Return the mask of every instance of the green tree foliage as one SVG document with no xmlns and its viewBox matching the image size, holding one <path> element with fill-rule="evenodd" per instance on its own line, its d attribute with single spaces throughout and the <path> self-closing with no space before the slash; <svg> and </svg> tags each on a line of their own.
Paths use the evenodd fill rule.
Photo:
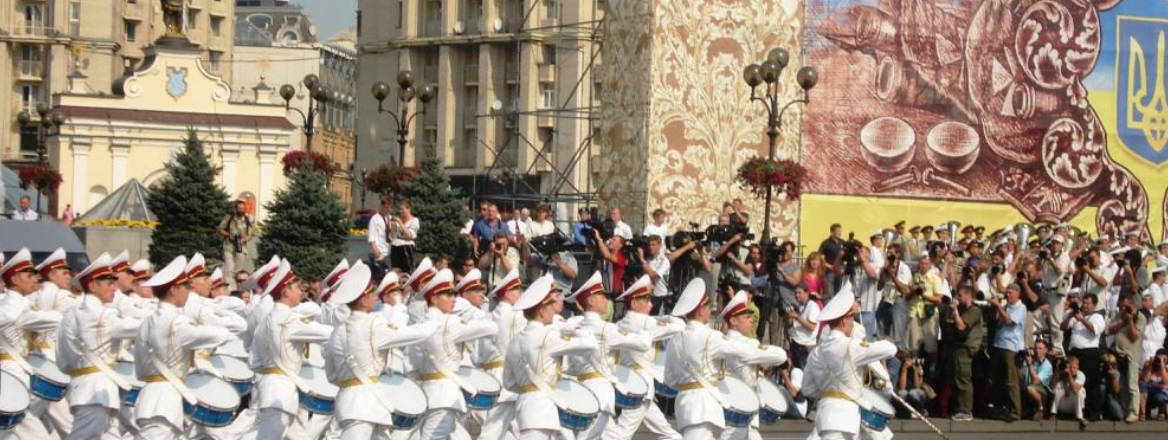
<svg viewBox="0 0 1168 440">
<path fill-rule="evenodd" d="M 152 241 L 149 248 L 150 260 L 157 267 L 162 267 L 178 255 L 192 255 L 197 252 L 202 252 L 209 262 L 218 262 L 222 260 L 223 242 L 216 232 L 220 222 L 230 211 L 229 195 L 215 183 L 215 177 L 219 170 L 212 166 L 197 134 L 192 128 L 184 142 L 184 147 L 166 167 L 168 174 L 147 197 L 147 205 L 158 218 L 159 223 L 152 233 Z"/>
</svg>

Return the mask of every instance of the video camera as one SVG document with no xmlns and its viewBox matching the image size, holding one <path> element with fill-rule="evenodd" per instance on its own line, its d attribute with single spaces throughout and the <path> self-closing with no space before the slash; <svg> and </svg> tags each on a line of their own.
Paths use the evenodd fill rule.
<svg viewBox="0 0 1168 440">
<path fill-rule="evenodd" d="M 583 235 L 590 240 L 594 240 L 593 231 L 598 232 L 601 240 L 608 240 L 614 236 L 615 228 L 615 224 L 611 219 L 599 220 L 593 218 L 583 223 L 585 224 L 581 231 Z"/>
<path fill-rule="evenodd" d="M 843 255 L 841 261 L 846 265 L 848 273 L 853 273 L 852 270 L 859 262 L 859 253 L 865 250 L 865 245 L 857 239 L 856 241 L 854 232 L 849 232 L 847 240 L 843 242 Z"/>
<path fill-rule="evenodd" d="M 729 225 L 713 225 L 707 228 L 706 233 L 709 242 L 723 243 L 731 240 L 736 235 L 741 234 L 744 240 L 754 240 L 755 236 L 751 233 L 746 225 L 732 223 Z"/>
<path fill-rule="evenodd" d="M 566 238 L 558 234 L 551 234 L 532 238 L 529 242 L 534 250 L 540 254 L 545 256 L 549 256 L 570 249 L 572 242 Z"/>
</svg>

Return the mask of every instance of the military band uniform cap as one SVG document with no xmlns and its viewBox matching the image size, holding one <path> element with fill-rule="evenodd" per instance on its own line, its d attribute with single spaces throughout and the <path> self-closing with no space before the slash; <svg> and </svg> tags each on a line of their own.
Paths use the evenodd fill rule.
<svg viewBox="0 0 1168 440">
<path fill-rule="evenodd" d="M 397 273 L 389 270 L 380 281 L 375 290 L 379 296 L 400 289 L 399 277 Z"/>
<path fill-rule="evenodd" d="M 1131 249 L 1130 248 L 1126 246 L 1121 246 L 1117 245 L 1117 246 L 1112 247 L 1112 249 L 1108 251 L 1109 254 L 1114 255 L 1122 254 L 1127 252 Z"/>
<path fill-rule="evenodd" d="M 921 231 L 923 232 L 928 231 L 932 231 L 934 230 L 934 226 L 930 225 L 926 225 L 921 227 Z"/>
<path fill-rule="evenodd" d="M 453 273 L 448 269 L 443 269 L 436 272 L 430 280 L 420 291 L 422 297 L 428 300 L 435 295 L 446 293 L 455 294 L 453 279 Z"/>
<path fill-rule="evenodd" d="M 42 277 L 47 277 L 49 272 L 59 268 L 70 269 L 67 265 L 66 252 L 61 248 L 57 248 L 39 264 L 35 268 L 36 271 L 42 275 Z"/>
<path fill-rule="evenodd" d="M 873 239 L 878 237 L 882 237 L 883 235 L 883 231 L 879 229 L 877 229 L 872 232 L 869 236 L 869 238 Z"/>
<path fill-rule="evenodd" d="M 1049 241 L 1052 243 L 1065 243 L 1065 239 L 1060 235 L 1054 235 Z"/>
<path fill-rule="evenodd" d="M 551 295 L 554 285 L 554 280 L 550 274 L 545 274 L 534 281 L 527 287 L 512 307 L 516 310 L 525 311 L 545 303 L 552 297 Z"/>
<path fill-rule="evenodd" d="M 262 277 L 278 267 L 280 260 L 279 255 L 273 255 L 269 261 L 255 270 L 249 275 L 248 279 L 238 287 L 242 290 L 251 290 L 259 287 L 261 288 L 265 286 L 259 286 L 259 283 Z"/>
<path fill-rule="evenodd" d="M 906 222 L 905 220 L 901 220 L 894 224 L 894 228 L 897 228 L 905 226 Z"/>
<path fill-rule="evenodd" d="M 122 250 L 119 254 L 113 257 L 111 261 L 111 267 L 112 271 L 116 273 L 129 270 L 129 257 L 128 250 Z"/>
<path fill-rule="evenodd" d="M 281 292 L 295 277 L 295 275 L 288 260 L 282 259 L 278 268 L 273 273 L 273 275 L 265 286 L 263 293 L 265 295 L 270 295 L 277 292 Z"/>
<path fill-rule="evenodd" d="M 211 283 L 212 289 L 225 285 L 225 281 L 224 283 L 222 268 L 218 267 L 211 273 L 208 280 Z"/>
<path fill-rule="evenodd" d="M 350 269 L 350 265 L 347 259 L 343 258 L 325 277 L 322 281 L 322 285 L 329 288 L 334 287 L 345 273 Z"/>
<path fill-rule="evenodd" d="M 101 279 L 107 279 L 112 280 L 117 278 L 112 269 L 112 260 L 109 254 L 103 252 L 85 268 L 74 276 L 72 280 L 72 284 L 85 288 L 86 284 Z"/>
<path fill-rule="evenodd" d="M 374 292 L 371 285 L 371 271 L 369 267 L 361 262 L 357 262 L 344 273 L 335 284 L 332 294 L 328 301 L 329 304 L 347 304 L 359 298 L 365 294 Z"/>
<path fill-rule="evenodd" d="M 1165 273 L 1168 272 L 1168 266 L 1157 266 L 1150 271 L 1151 274 L 1161 273 Z"/>
<path fill-rule="evenodd" d="M 136 261 L 130 266 L 130 273 L 134 280 L 141 281 L 149 278 L 151 267 L 149 260 L 143 258 Z"/>
<path fill-rule="evenodd" d="M 962 228 L 960 232 L 964 234 L 967 233 L 971 233 L 975 232 L 975 228 L 971 225 L 967 225 Z"/>
<path fill-rule="evenodd" d="M 22 248 L 14 254 L 0 270 L 0 276 L 2 276 L 7 283 L 17 273 L 26 271 L 35 273 L 35 269 L 32 264 L 31 254 L 27 248 Z"/>
<path fill-rule="evenodd" d="M 911 233 L 915 233 L 920 232 L 922 228 L 918 225 L 915 225 L 909 229 L 910 234 Z"/>
<path fill-rule="evenodd" d="M 148 280 L 142 283 L 143 286 L 150 287 L 167 286 L 165 285 L 179 284 L 186 281 L 186 276 L 185 268 L 187 264 L 187 258 L 181 255 L 176 257 L 162 269 L 158 271 Z"/>
<path fill-rule="evenodd" d="M 477 290 L 481 290 L 485 291 L 485 287 L 482 282 L 482 272 L 476 268 L 467 272 L 455 287 L 455 291 L 460 295 Z"/>
<path fill-rule="evenodd" d="M 405 284 L 409 286 L 415 291 L 421 290 L 431 279 L 435 274 L 432 261 L 429 257 L 425 257 L 415 268 L 407 279 Z"/>
<path fill-rule="evenodd" d="M 721 312 L 721 317 L 723 321 L 728 320 L 729 318 L 748 311 L 748 303 L 747 294 L 745 291 L 739 290 L 726 305 Z"/>
<path fill-rule="evenodd" d="M 599 271 L 595 271 L 575 292 L 564 300 L 574 302 L 581 304 L 590 296 L 594 294 L 603 294 L 604 292 L 602 277 Z M 626 290 L 625 294 L 623 294 L 617 299 L 618 301 L 624 298 L 630 290 Z M 641 280 L 637 280 L 634 285 L 638 284 Z"/>
<path fill-rule="evenodd" d="M 185 270 L 187 277 L 191 279 L 202 276 L 208 276 L 206 269 L 206 264 L 204 256 L 200 253 L 195 253 L 188 261 Z"/>
<path fill-rule="evenodd" d="M 519 278 L 519 273 L 517 269 L 512 269 L 498 282 L 492 288 L 490 295 L 497 298 L 501 298 L 501 296 L 510 290 L 522 288 L 522 284 Z"/>
<path fill-rule="evenodd" d="M 653 292 L 653 286 L 651 278 L 647 275 L 643 275 L 639 278 L 624 291 L 617 299 L 617 301 L 628 301 L 640 297 L 647 296 Z M 597 283 L 601 283 L 598 279 Z"/>
<path fill-rule="evenodd" d="M 677 317 L 682 317 L 687 315 L 706 302 L 706 286 L 704 282 L 701 278 L 693 278 L 686 286 L 683 290 L 670 314 Z"/>
<path fill-rule="evenodd" d="M 840 318 L 844 316 L 851 310 L 855 303 L 856 299 L 850 283 L 845 283 L 841 288 L 823 308 L 820 312 L 819 317 L 819 322 L 829 322 Z"/>
</svg>

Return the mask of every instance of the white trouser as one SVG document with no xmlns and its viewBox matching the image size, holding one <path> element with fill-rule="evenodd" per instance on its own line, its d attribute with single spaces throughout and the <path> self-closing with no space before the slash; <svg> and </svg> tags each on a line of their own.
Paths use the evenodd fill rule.
<svg viewBox="0 0 1168 440">
<path fill-rule="evenodd" d="M 117 411 L 100 405 L 73 406 L 73 418 L 72 431 L 68 432 L 67 440 L 82 440 L 99 439 L 115 440 L 120 438 L 116 416 Z"/>
<path fill-rule="evenodd" d="M 290 432 L 286 435 L 291 439 L 298 440 L 315 440 L 320 439 L 329 428 L 332 420 L 332 416 L 320 414 L 315 414 L 300 407 L 297 416 L 297 423 L 302 428 L 295 432 Z"/>
<path fill-rule="evenodd" d="M 298 419 L 294 416 L 277 408 L 262 408 L 257 416 L 254 429 L 257 439 L 268 440 L 279 440 L 292 436 L 292 431 L 296 431 L 299 426 Z"/>
<path fill-rule="evenodd" d="M 187 438 L 181 429 L 173 425 L 163 417 L 150 417 L 152 418 L 140 419 L 139 424 L 139 429 L 138 440 L 166 440 L 183 439 Z"/>
<path fill-rule="evenodd" d="M 1083 411 L 1085 404 L 1085 396 L 1086 398 L 1085 388 L 1081 388 L 1076 395 L 1065 394 L 1064 387 L 1056 387 L 1053 400 L 1055 409 L 1057 414 L 1073 414 L 1078 419 L 1083 417 Z"/>
<path fill-rule="evenodd" d="M 341 423 L 342 432 L 340 438 L 342 440 L 369 440 L 373 439 L 380 440 L 386 440 L 390 439 L 392 427 L 387 425 L 376 424 L 368 422 L 356 420 L 350 420 L 345 422 Z"/>
<path fill-rule="evenodd" d="M 65 438 L 72 430 L 73 420 L 74 418 L 67 399 L 62 399 L 58 401 L 52 401 L 44 400 L 32 395 L 32 401 L 29 408 L 30 413 L 42 421 L 46 428 L 61 438 Z"/>
<path fill-rule="evenodd" d="M 530 429 L 520 431 L 519 440 L 569 440 L 573 437 L 566 437 L 562 431 L 558 430 Z"/>
<path fill-rule="evenodd" d="M 454 410 L 448 409 L 435 409 L 427 412 L 421 422 L 421 426 L 419 430 L 418 438 L 428 440 L 446 440 L 451 438 L 453 433 L 460 427 L 459 418 L 460 414 Z"/>
<path fill-rule="evenodd" d="M 601 411 L 587 430 L 580 432 L 576 435 L 577 440 L 601 440 L 611 424 L 611 415 L 606 412 Z"/>
<path fill-rule="evenodd" d="M 604 440 L 624 440 L 631 439 L 643 423 L 649 432 L 653 434 L 652 437 L 658 440 L 679 440 L 683 437 L 674 429 L 658 406 L 651 400 L 647 400 L 645 404 L 637 408 L 624 409 L 619 416 L 604 435 Z"/>
<path fill-rule="evenodd" d="M 817 434 L 820 440 L 854 440 L 858 437 L 856 434 L 839 431 L 825 431 Z"/>
<path fill-rule="evenodd" d="M 518 438 L 518 429 L 515 417 L 516 401 L 510 401 L 496 403 L 487 413 L 486 418 L 480 430 L 479 439 L 484 440 L 501 440 Z"/>
<path fill-rule="evenodd" d="M 136 438 L 139 432 L 138 425 L 134 416 L 134 407 L 122 404 L 118 412 L 118 421 L 120 432 L 124 438 Z"/>
<path fill-rule="evenodd" d="M 727 426 L 723 431 L 720 440 L 753 440 L 760 439 L 761 437 L 757 429 L 753 427 L 737 427 Z"/>
<path fill-rule="evenodd" d="M 684 440 L 708 440 L 718 438 L 720 429 L 714 425 L 707 423 L 701 423 L 695 425 L 687 426 L 680 431 Z"/>
</svg>

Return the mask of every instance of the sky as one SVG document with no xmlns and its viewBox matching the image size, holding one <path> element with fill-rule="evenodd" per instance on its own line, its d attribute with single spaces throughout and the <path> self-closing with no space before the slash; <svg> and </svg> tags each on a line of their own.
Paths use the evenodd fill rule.
<svg viewBox="0 0 1168 440">
<path fill-rule="evenodd" d="M 325 40 L 342 30 L 355 26 L 356 22 L 356 8 L 357 0 L 294 0 L 293 3 L 300 4 L 305 12 L 317 27 L 317 36 L 319 40 Z"/>
</svg>

